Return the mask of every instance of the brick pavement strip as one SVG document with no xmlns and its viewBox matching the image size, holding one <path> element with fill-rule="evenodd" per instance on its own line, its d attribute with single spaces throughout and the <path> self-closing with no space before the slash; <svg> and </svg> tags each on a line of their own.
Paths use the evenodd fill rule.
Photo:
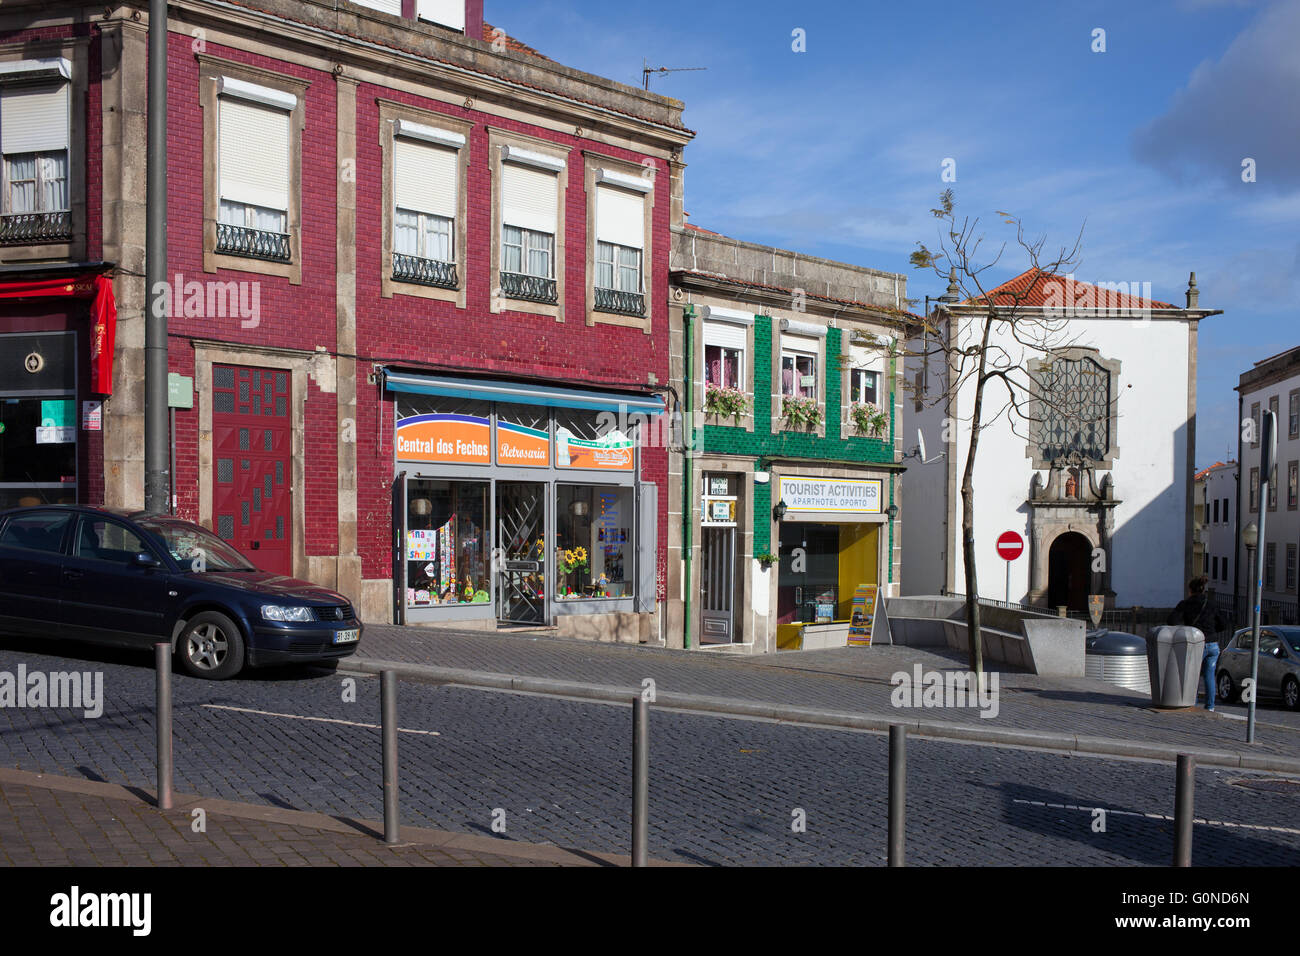
<svg viewBox="0 0 1300 956">
<path fill-rule="evenodd" d="M 954 708 L 895 708 L 890 701 L 892 675 L 920 664 L 925 671 L 962 669 L 961 655 L 918 647 L 882 646 L 747 656 L 568 640 L 540 634 L 371 625 L 356 656 L 344 662 L 340 668 L 372 673 L 391 667 L 404 676 L 447 683 L 620 702 L 639 692 L 644 678 L 656 681 L 656 705 L 699 712 L 728 714 L 848 729 L 882 730 L 899 722 L 919 736 L 1075 752 L 1170 760 L 1180 753 L 1191 753 L 1204 765 L 1300 774 L 1300 727 L 1286 722 L 1291 714 L 1262 710 L 1267 730 L 1250 749 L 1243 743 L 1244 728 L 1235 720 L 1194 709 L 1171 711 L 1150 707 L 1146 696 L 1094 680 L 1041 677 L 1026 673 L 1000 672 L 1000 709 L 996 719 L 973 718 Z"/>
<path fill-rule="evenodd" d="M 627 857 L 514 842 L 506 844 L 495 838 L 406 826 L 400 830 L 403 843 L 391 848 L 382 843 L 383 823 L 176 793 L 174 810 L 157 810 L 152 792 L 110 783 L 0 768 L 0 863 L 13 866 L 58 865 L 106 866 L 141 865 L 419 865 L 449 866 L 626 866 Z M 206 833 L 193 832 L 191 810 L 200 806 L 206 814 Z"/>
</svg>

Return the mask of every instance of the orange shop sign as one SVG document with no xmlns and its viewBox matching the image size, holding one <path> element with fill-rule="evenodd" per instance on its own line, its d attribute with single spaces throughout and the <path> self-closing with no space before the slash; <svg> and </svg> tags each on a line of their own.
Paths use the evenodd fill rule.
<svg viewBox="0 0 1300 956">
<path fill-rule="evenodd" d="M 499 417 L 497 425 L 497 460 L 500 465 L 515 465 L 545 467 L 550 464 L 550 437 L 547 431 L 506 422 Z"/>
<path fill-rule="evenodd" d="M 567 428 L 559 427 L 556 433 L 556 467 L 564 468 L 625 471 L 634 471 L 633 442 L 617 430 L 595 440 L 577 439 Z"/>
<path fill-rule="evenodd" d="M 427 414 L 398 419 L 395 436 L 396 456 L 399 460 L 472 464 L 491 464 L 489 418 L 477 416 L 448 414 Z"/>
</svg>

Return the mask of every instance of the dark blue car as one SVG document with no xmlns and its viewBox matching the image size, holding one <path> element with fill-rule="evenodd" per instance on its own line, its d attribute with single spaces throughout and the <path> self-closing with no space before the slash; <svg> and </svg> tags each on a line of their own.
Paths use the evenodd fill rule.
<svg viewBox="0 0 1300 956">
<path fill-rule="evenodd" d="M 197 524 L 171 517 L 89 507 L 48 505 L 0 512 L 0 630 L 145 648 L 169 640 L 184 669 L 194 676 L 218 680 L 232 677 L 245 667 L 342 658 L 354 654 L 363 631 L 352 606 L 343 595 L 310 583 L 257 569 L 229 544 Z"/>
</svg>

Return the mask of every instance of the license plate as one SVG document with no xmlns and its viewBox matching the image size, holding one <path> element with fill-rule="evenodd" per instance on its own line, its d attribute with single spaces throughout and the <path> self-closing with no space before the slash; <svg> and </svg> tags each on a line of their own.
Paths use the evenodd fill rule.
<svg viewBox="0 0 1300 956">
<path fill-rule="evenodd" d="M 360 629 L 350 629 L 337 632 L 333 641 L 334 644 L 341 644 L 355 642 L 359 641 Z"/>
</svg>

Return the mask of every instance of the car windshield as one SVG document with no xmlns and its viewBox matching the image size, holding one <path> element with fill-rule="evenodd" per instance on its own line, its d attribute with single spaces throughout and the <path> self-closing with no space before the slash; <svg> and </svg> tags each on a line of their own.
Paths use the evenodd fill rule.
<svg viewBox="0 0 1300 956">
<path fill-rule="evenodd" d="M 140 526 L 162 541 L 164 547 L 184 570 L 203 571 L 252 571 L 257 569 L 233 547 L 203 527 L 189 522 L 163 519 L 147 519 L 137 522 Z"/>
</svg>

